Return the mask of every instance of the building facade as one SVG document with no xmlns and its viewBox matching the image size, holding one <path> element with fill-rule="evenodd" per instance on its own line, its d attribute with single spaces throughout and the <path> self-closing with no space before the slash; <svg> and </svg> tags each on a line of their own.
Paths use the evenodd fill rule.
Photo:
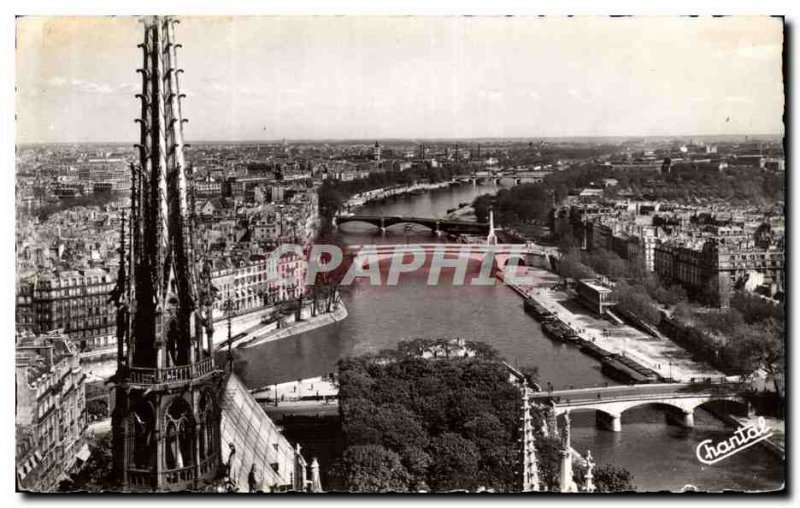
<svg viewBox="0 0 800 508">
<path fill-rule="evenodd" d="M 249 312 L 275 303 L 299 299 L 305 292 L 305 280 L 307 269 L 307 259 L 294 253 L 287 253 L 280 257 L 268 255 L 260 256 L 253 256 L 248 260 L 233 261 L 219 260 L 211 272 L 212 283 L 217 291 L 217 298 L 213 304 L 213 312 L 215 320 L 223 316 L 228 300 L 237 313 Z"/>
<path fill-rule="evenodd" d="M 16 324 L 18 330 L 27 330 L 37 334 L 45 333 L 55 330 L 62 330 L 83 351 L 105 348 L 115 344 L 116 311 L 108 296 L 116 285 L 116 277 L 112 270 L 100 268 L 55 271 L 48 273 L 38 273 L 17 282 Z"/>
<path fill-rule="evenodd" d="M 110 190 L 118 192 L 126 193 L 130 191 L 130 172 L 128 168 L 129 163 L 126 159 L 119 157 L 112 157 L 110 158 L 104 158 L 88 159 L 79 163 L 77 168 L 79 178 L 84 181 L 95 183 L 99 183 L 110 184 Z"/>
<path fill-rule="evenodd" d="M 577 281 L 575 288 L 579 301 L 595 313 L 602 314 L 609 308 L 614 306 L 617 302 L 614 297 L 612 288 L 602 284 L 599 280 L 586 279 Z"/>
<path fill-rule="evenodd" d="M 40 335 L 24 332 L 16 336 L 16 473 L 18 487 L 24 490 L 56 491 L 60 480 L 66 479 L 80 461 L 88 459 L 88 448 L 84 440 L 87 423 L 84 380 L 85 376 L 81 367 L 77 348 L 65 335 L 58 333 Z"/>
<path fill-rule="evenodd" d="M 766 249 L 757 247 L 750 242 L 739 242 L 729 245 L 716 238 L 705 240 L 701 245 L 689 245 L 672 242 L 662 243 L 656 246 L 654 260 L 655 272 L 667 282 L 680 284 L 690 293 L 712 305 L 726 308 L 729 304 L 733 290 L 743 288 L 748 279 L 758 276 L 760 284 L 775 285 L 781 292 L 785 286 L 784 261 L 784 250 L 777 245 Z"/>
</svg>

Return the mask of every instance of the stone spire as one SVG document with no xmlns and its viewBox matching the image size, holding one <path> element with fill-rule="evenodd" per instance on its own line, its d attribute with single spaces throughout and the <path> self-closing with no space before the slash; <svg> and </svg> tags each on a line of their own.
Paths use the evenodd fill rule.
<svg viewBox="0 0 800 508">
<path fill-rule="evenodd" d="M 540 486 L 533 428 L 531 423 L 529 397 L 529 386 L 525 380 L 522 387 L 522 431 L 523 465 L 523 483 L 522 488 L 523 492 L 536 491 L 540 491 Z"/>
<path fill-rule="evenodd" d="M 131 236 L 132 249 L 139 255 L 135 265 L 131 267 L 137 293 L 137 312 L 132 316 L 138 337 L 149 336 L 154 340 L 148 345 L 138 343 L 134 355 L 139 366 L 164 367 L 189 363 L 192 353 L 188 338 L 200 336 L 197 297 L 197 284 L 191 235 L 183 135 L 183 124 L 179 75 L 183 71 L 178 67 L 176 51 L 180 44 L 175 43 L 175 19 L 154 17 L 144 20 L 144 41 L 141 45 L 144 65 L 139 69 L 142 79 L 142 93 L 137 95 L 141 103 L 139 155 L 139 164 L 134 173 L 135 186 L 132 202 L 133 230 Z M 165 347 L 169 353 L 162 354 Z"/>
<path fill-rule="evenodd" d="M 220 454 L 220 409 L 213 396 L 220 372 L 215 368 L 210 325 L 210 306 L 198 298 L 187 191 L 186 163 L 183 152 L 183 123 L 176 51 L 175 26 L 178 21 L 170 17 L 153 16 L 143 19 L 142 65 L 140 69 L 142 92 L 136 96 L 140 102 L 138 164 L 132 164 L 130 225 L 122 240 L 117 325 L 119 339 L 117 372 L 113 378 L 116 394 L 112 423 L 114 468 L 124 490 L 178 490 L 197 489 L 216 476 Z"/>
</svg>

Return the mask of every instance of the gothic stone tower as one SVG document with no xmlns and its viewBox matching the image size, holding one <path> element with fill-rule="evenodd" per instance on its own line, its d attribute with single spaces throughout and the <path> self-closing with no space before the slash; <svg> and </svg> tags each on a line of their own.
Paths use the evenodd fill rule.
<svg viewBox="0 0 800 508">
<path fill-rule="evenodd" d="M 133 177 L 127 252 L 123 234 L 119 283 L 115 296 L 117 306 L 118 368 L 115 376 L 116 404 L 112 422 L 114 466 L 123 490 L 197 490 L 217 475 L 221 463 L 220 444 L 220 412 L 215 389 L 222 374 L 214 365 L 210 303 L 210 281 L 199 285 L 195 265 L 187 189 L 187 169 L 184 157 L 179 81 L 180 70 L 177 65 L 175 31 L 176 20 L 164 16 L 144 19 L 143 66 L 140 70 L 142 80 L 140 128 L 139 163 L 132 166 Z"/>
</svg>

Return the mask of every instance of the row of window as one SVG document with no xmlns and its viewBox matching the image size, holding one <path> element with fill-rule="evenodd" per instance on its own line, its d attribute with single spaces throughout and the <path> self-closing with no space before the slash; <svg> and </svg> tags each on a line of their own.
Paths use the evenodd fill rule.
<svg viewBox="0 0 800 508">
<path fill-rule="evenodd" d="M 114 288 L 114 284 L 102 284 L 104 285 L 86 286 L 79 286 L 71 288 L 59 289 L 37 288 L 33 296 L 38 299 L 51 299 L 71 297 L 86 295 L 108 294 Z"/>
<path fill-rule="evenodd" d="M 48 307 L 41 308 L 39 305 L 28 311 L 32 314 L 45 319 L 77 318 L 86 316 L 90 317 L 95 316 L 113 316 L 115 311 L 111 305 L 99 307 L 93 306 L 88 307 L 76 305 L 59 306 L 54 308 Z"/>
<path fill-rule="evenodd" d="M 82 278 L 60 279 L 40 281 L 39 283 L 41 288 L 59 288 L 80 287 L 110 283 L 114 282 L 109 274 L 102 276 L 95 276 Z"/>
</svg>

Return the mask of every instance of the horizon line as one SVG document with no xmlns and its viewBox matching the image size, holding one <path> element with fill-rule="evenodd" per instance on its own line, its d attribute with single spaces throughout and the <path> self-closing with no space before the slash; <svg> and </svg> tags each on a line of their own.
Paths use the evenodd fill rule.
<svg viewBox="0 0 800 508">
<path fill-rule="evenodd" d="M 279 138 L 259 140 L 255 139 L 209 139 L 185 140 L 186 144 L 199 143 L 205 144 L 232 143 L 272 144 L 291 143 L 300 143 L 347 142 L 366 141 L 373 142 L 377 141 L 400 142 L 446 142 L 469 141 L 513 141 L 562 140 L 581 140 L 618 138 L 626 139 L 669 138 L 700 138 L 771 137 L 785 138 L 785 133 L 747 133 L 725 134 L 661 134 L 639 135 L 568 135 L 546 136 L 519 136 L 497 137 L 486 136 L 470 137 L 369 137 L 347 137 L 339 138 L 331 137 L 309 138 Z M 81 140 L 79 141 L 35 141 L 15 142 L 15 146 L 59 144 L 107 144 L 122 145 L 130 143 L 135 144 L 131 141 L 99 141 Z"/>
</svg>

